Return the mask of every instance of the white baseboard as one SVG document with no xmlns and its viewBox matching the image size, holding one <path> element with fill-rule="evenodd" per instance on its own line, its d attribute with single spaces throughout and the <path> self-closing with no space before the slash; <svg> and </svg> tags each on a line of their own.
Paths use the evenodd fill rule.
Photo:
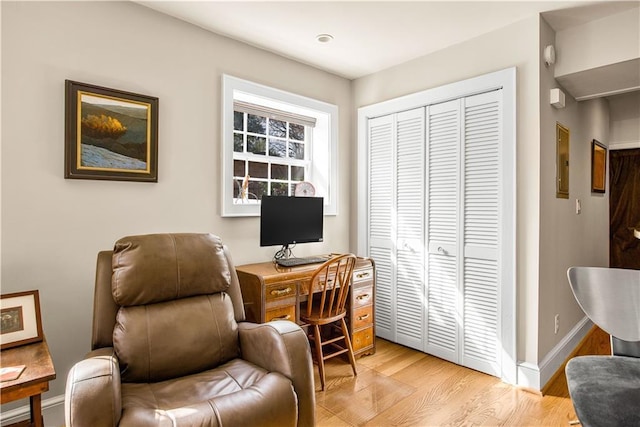
<svg viewBox="0 0 640 427">
<path fill-rule="evenodd" d="M 517 384 L 520 386 L 540 391 L 562 365 L 590 330 L 593 324 L 586 316 L 571 329 L 571 330 L 542 360 L 538 365 L 527 362 L 518 362 L 518 375 Z"/>
<path fill-rule="evenodd" d="M 59 395 L 42 401 L 42 411 L 45 427 L 63 427 L 65 423 L 64 416 L 64 395 Z M 28 404 L 8 411 L 4 411 L 0 413 L 0 425 L 5 426 L 24 420 L 29 419 L 30 415 L 30 408 Z"/>
</svg>

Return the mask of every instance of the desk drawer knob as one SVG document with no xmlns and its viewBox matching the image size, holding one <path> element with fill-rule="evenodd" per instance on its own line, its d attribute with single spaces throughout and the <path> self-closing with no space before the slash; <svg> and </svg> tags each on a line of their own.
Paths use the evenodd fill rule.
<svg viewBox="0 0 640 427">
<path fill-rule="evenodd" d="M 365 278 L 370 276 L 370 272 L 362 272 L 357 274 L 356 273 L 356 278 L 359 279 Z"/>
<path fill-rule="evenodd" d="M 363 295 L 359 295 L 355 298 L 360 301 L 365 300 L 370 298 L 370 295 L 368 294 L 361 294 Z"/>
<path fill-rule="evenodd" d="M 359 320 L 361 321 L 366 319 L 369 318 L 369 313 L 363 315 L 358 317 L 358 321 Z"/>
<path fill-rule="evenodd" d="M 279 289 L 273 290 L 271 291 L 271 295 L 276 296 L 282 296 L 291 293 L 292 289 L 289 287 L 288 287 L 284 289 Z"/>
</svg>

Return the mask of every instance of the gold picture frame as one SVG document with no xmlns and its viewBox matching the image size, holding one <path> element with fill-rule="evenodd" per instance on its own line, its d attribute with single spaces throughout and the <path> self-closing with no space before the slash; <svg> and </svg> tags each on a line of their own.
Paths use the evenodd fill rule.
<svg viewBox="0 0 640 427">
<path fill-rule="evenodd" d="M 89 84 L 66 80 L 65 143 L 65 179 L 85 179 L 158 182 L 158 98 Z"/>
<path fill-rule="evenodd" d="M 606 174 L 607 152 L 607 147 L 595 139 L 592 140 L 591 159 L 591 191 L 594 193 L 605 193 L 606 189 Z"/>
</svg>

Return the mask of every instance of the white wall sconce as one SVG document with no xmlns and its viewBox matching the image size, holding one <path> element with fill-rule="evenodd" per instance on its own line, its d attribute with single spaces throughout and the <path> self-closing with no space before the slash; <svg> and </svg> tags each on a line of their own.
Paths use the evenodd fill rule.
<svg viewBox="0 0 640 427">
<path fill-rule="evenodd" d="M 544 52 L 544 56 L 545 66 L 548 67 L 551 65 L 555 64 L 556 60 L 556 54 L 555 49 L 553 45 L 549 45 L 545 47 Z"/>
<path fill-rule="evenodd" d="M 550 90 L 550 104 L 554 107 L 558 109 L 564 108 L 565 106 L 565 96 L 564 92 L 560 89 L 559 88 L 555 88 Z"/>
</svg>

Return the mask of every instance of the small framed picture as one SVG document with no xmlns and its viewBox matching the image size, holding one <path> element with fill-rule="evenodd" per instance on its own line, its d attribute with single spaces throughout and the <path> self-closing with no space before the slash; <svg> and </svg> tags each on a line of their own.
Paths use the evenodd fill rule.
<svg viewBox="0 0 640 427">
<path fill-rule="evenodd" d="M 157 182 L 158 178 L 158 98 L 72 81 L 66 79 L 65 145 L 65 178 Z"/>
<path fill-rule="evenodd" d="M 5 349 L 31 343 L 42 341 L 43 337 L 39 299 L 39 294 L 37 290 L 8 294 L 4 294 L 0 296 L 0 349 Z"/>
<path fill-rule="evenodd" d="M 594 139 L 592 141 L 591 164 L 591 191 L 595 193 L 605 193 L 606 185 L 606 172 L 607 150 L 606 146 Z"/>
</svg>

